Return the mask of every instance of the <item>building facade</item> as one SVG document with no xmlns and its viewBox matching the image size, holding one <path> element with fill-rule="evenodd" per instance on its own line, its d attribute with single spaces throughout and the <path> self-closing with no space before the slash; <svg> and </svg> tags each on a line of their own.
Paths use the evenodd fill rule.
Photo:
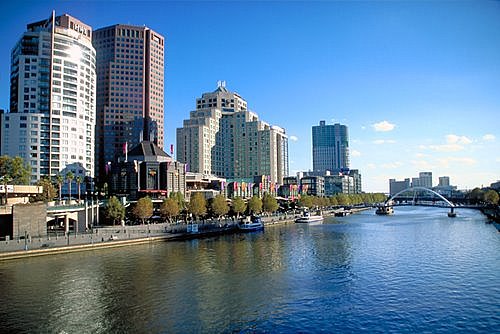
<svg viewBox="0 0 500 334">
<path fill-rule="evenodd" d="M 419 182 L 421 187 L 432 188 L 433 186 L 432 172 L 420 172 L 419 175 Z"/>
<path fill-rule="evenodd" d="M 394 179 L 389 179 L 390 196 L 392 196 L 405 189 L 410 188 L 410 179 L 408 178 L 406 178 L 402 181 L 397 181 Z"/>
<path fill-rule="evenodd" d="M 281 183 L 284 177 L 288 175 L 288 138 L 284 129 L 277 126 L 272 126 L 260 120 L 257 114 L 248 110 L 246 101 L 238 94 L 227 90 L 224 83 L 219 83 L 218 87 L 214 92 L 206 93 L 196 100 L 196 109 L 190 112 L 190 118 L 183 121 L 183 127 L 177 129 L 177 159 L 187 164 L 189 171 L 225 178 L 230 182 L 252 182 L 255 176 L 265 176 L 270 178 L 270 182 Z"/>
<path fill-rule="evenodd" d="M 81 21 L 66 14 L 57 17 L 54 12 L 48 19 L 26 25 L 27 30 L 13 48 L 11 54 L 10 112 L 1 114 L 2 120 L 1 140 L 2 154 L 22 157 L 31 168 L 31 184 L 43 177 L 56 175 L 69 164 L 80 163 L 86 169 L 86 176 L 94 177 L 94 162 L 96 78 L 96 53 L 92 43 L 92 28 Z"/>
<path fill-rule="evenodd" d="M 446 187 L 450 186 L 450 178 L 447 176 L 441 176 L 443 177 L 439 177 L 439 181 L 438 186 L 441 187 Z"/>
<path fill-rule="evenodd" d="M 186 178 L 185 165 L 175 160 L 152 142 L 143 141 L 128 152 L 127 159 L 115 163 L 111 163 L 106 169 L 109 173 L 110 185 L 110 190 L 112 194 L 122 197 L 126 197 L 130 200 L 134 201 L 141 197 L 148 196 L 155 200 L 167 198 L 173 192 L 179 192 L 186 197 Z"/>
<path fill-rule="evenodd" d="M 326 175 L 326 171 L 331 171 L 340 170 L 344 168 L 349 168 L 349 149 L 348 130 L 347 126 L 339 124 L 330 125 L 326 125 L 325 121 L 320 121 L 319 126 L 313 126 L 312 129 L 313 155 L 313 171 L 322 175 Z"/>
<path fill-rule="evenodd" d="M 147 27 L 118 24 L 93 31 L 93 44 L 97 52 L 97 103 L 96 152 L 97 172 L 101 177 L 105 171 L 105 167 L 108 162 L 116 162 L 118 157 L 123 155 L 126 150 L 136 146 L 142 141 L 151 141 L 163 149 L 164 135 L 164 37 Z"/>
</svg>

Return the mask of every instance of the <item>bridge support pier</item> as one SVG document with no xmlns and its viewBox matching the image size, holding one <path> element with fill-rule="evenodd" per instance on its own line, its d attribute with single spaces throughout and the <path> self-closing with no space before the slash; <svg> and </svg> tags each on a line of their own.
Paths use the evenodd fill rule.
<svg viewBox="0 0 500 334">
<path fill-rule="evenodd" d="M 448 217 L 452 218 L 456 217 L 456 213 L 454 211 L 454 207 L 451 207 L 450 210 L 450 212 L 448 212 Z"/>
</svg>

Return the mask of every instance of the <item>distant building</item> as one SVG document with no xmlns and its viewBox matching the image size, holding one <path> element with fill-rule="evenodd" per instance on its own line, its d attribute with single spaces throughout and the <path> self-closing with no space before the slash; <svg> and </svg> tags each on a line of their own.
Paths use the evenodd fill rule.
<svg viewBox="0 0 500 334">
<path fill-rule="evenodd" d="M 345 194 L 354 194 L 354 177 L 347 175 L 328 175 L 324 177 L 324 196 L 330 197 L 340 193 Z"/>
<path fill-rule="evenodd" d="M 419 178 L 420 186 L 423 187 L 428 188 L 432 188 L 433 184 L 432 176 L 432 172 L 420 172 L 419 174 Z"/>
<path fill-rule="evenodd" d="M 92 43 L 92 28 L 81 21 L 66 14 L 58 16 L 53 13 L 48 19 L 28 24 L 27 29 L 13 48 L 11 54 L 10 93 L 10 112 L 1 114 L 1 152 L 5 155 L 22 157 L 31 169 L 31 184 L 46 176 L 55 176 L 68 165 L 81 162 L 90 177 L 94 177 L 94 151 L 96 115 L 95 101 L 96 97 L 96 53 Z"/>
<path fill-rule="evenodd" d="M 450 186 L 450 178 L 447 176 L 441 176 L 443 177 L 439 177 L 439 181 L 438 186 L 441 187 L 445 187 Z"/>
<path fill-rule="evenodd" d="M 321 175 L 325 175 L 326 171 L 330 171 L 339 170 L 343 168 L 349 168 L 349 143 L 347 126 L 339 124 L 330 125 L 326 125 L 324 121 L 320 121 L 319 126 L 312 126 L 312 133 L 313 159 L 313 171 Z"/>
<path fill-rule="evenodd" d="M 490 187 L 493 189 L 494 189 L 498 191 L 500 191 L 500 181 L 496 181 L 498 182 L 491 183 Z"/>
<path fill-rule="evenodd" d="M 389 180 L 390 196 L 392 196 L 405 189 L 410 188 L 410 179 L 408 178 L 406 178 L 402 181 L 396 181 L 395 179 L 391 179 Z"/>
<path fill-rule="evenodd" d="M 420 187 L 420 178 L 418 177 L 412 177 L 411 182 L 411 186 L 414 187 Z"/>
<path fill-rule="evenodd" d="M 260 120 L 256 113 L 247 110 L 247 103 L 239 94 L 226 90 L 225 83 L 220 82 L 217 89 L 213 92 L 204 94 L 196 100 L 196 109 L 190 112 L 190 118 L 183 121 L 183 127 L 177 129 L 177 159 L 187 164 L 189 171 L 226 178 L 228 182 L 247 183 L 254 183 L 254 177 L 266 176 L 270 178 L 271 183 L 281 183 L 283 179 L 288 173 L 288 138 L 284 129 L 277 126 L 272 126 Z"/>
<path fill-rule="evenodd" d="M 322 197 L 325 196 L 325 181 L 324 177 L 320 176 L 304 176 L 304 177 L 300 179 L 300 181 L 301 193 L 309 195 Z"/>
<path fill-rule="evenodd" d="M 148 196 L 153 199 L 160 200 L 167 197 L 173 192 L 179 192 L 186 196 L 186 179 L 185 164 L 176 161 L 152 142 L 144 141 L 128 152 L 127 160 L 109 164 L 106 170 L 110 175 L 110 193 L 122 197 L 127 197 L 133 201 L 141 197 Z"/>
<path fill-rule="evenodd" d="M 358 169 L 350 169 L 349 172 L 349 177 L 350 175 L 353 179 L 353 193 L 356 194 L 361 194 L 362 192 L 362 177 Z"/>
<path fill-rule="evenodd" d="M 146 26 L 137 26 L 118 24 L 93 31 L 93 44 L 97 52 L 96 64 L 97 78 L 97 106 L 96 151 L 97 173 L 99 177 L 103 176 L 108 162 L 115 163 L 127 150 L 138 145 L 142 141 L 149 141 L 163 149 L 164 133 L 164 37 Z"/>
</svg>

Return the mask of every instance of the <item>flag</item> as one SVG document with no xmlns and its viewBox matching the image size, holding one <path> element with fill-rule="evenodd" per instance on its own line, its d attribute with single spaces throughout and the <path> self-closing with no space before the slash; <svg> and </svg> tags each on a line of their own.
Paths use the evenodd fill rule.
<svg viewBox="0 0 500 334">
<path fill-rule="evenodd" d="M 174 146 L 172 143 L 170 146 L 170 152 L 172 156 L 174 152 Z"/>
<path fill-rule="evenodd" d="M 126 154 L 128 150 L 128 142 L 125 142 L 123 145 L 123 154 Z"/>
</svg>

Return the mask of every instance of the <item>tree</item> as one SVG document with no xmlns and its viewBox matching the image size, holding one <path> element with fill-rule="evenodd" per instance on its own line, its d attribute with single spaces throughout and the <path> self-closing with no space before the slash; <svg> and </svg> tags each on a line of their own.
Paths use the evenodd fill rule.
<svg viewBox="0 0 500 334">
<path fill-rule="evenodd" d="M 491 189 L 488 189 L 484 194 L 484 201 L 489 204 L 494 205 L 498 204 L 499 202 L 499 195 L 495 190 Z"/>
<path fill-rule="evenodd" d="M 74 174 L 70 171 L 69 170 L 66 174 L 66 179 L 68 183 L 69 195 L 69 199 L 71 202 L 71 194 L 72 196 L 71 188 L 71 184 L 74 178 Z"/>
<path fill-rule="evenodd" d="M 163 201 L 163 202 L 160 208 L 160 212 L 162 216 L 167 218 L 170 221 L 172 217 L 178 216 L 180 211 L 179 206 L 177 202 L 174 198 L 168 198 Z"/>
<path fill-rule="evenodd" d="M 213 211 L 219 218 L 220 220 L 220 216 L 226 215 L 229 211 L 229 207 L 227 203 L 226 199 L 223 195 L 219 194 L 214 199 L 211 204 L 211 207 Z"/>
<path fill-rule="evenodd" d="M 246 204 L 241 197 L 235 197 L 232 204 L 232 208 L 235 213 L 236 213 L 238 218 L 241 213 L 245 212 L 247 206 Z"/>
<path fill-rule="evenodd" d="M 115 225 L 117 220 L 118 222 L 122 221 L 125 217 L 125 208 L 119 200 L 114 196 L 112 196 L 108 201 L 105 212 L 106 212 L 106 217 L 111 220 L 113 221 L 113 225 Z"/>
<path fill-rule="evenodd" d="M 59 202 L 61 202 L 62 190 L 62 185 L 64 181 L 64 179 L 62 175 L 58 174 L 55 178 L 57 185 L 58 183 L 59 193 L 58 191 L 59 197 Z"/>
<path fill-rule="evenodd" d="M 484 200 L 484 191 L 477 187 L 473 189 L 469 195 L 469 198 L 472 203 L 478 203 Z"/>
<path fill-rule="evenodd" d="M 42 187 L 42 194 L 37 195 L 35 198 L 36 201 L 41 201 L 48 202 L 53 200 L 57 195 L 57 190 L 54 186 L 50 179 L 48 177 L 44 177 L 38 181 L 36 185 Z"/>
<path fill-rule="evenodd" d="M 29 184 L 30 180 L 30 169 L 29 165 L 25 164 L 24 159 L 18 156 L 12 158 L 6 155 L 0 157 L 0 177 L 6 176 L 9 180 L 9 184 L 18 185 L 25 185 Z"/>
<path fill-rule="evenodd" d="M 263 206 L 262 200 L 257 196 L 255 195 L 249 200 L 248 205 L 248 209 L 252 214 L 255 213 L 260 213 L 262 210 L 262 204 Z"/>
<path fill-rule="evenodd" d="M 190 201 L 188 205 L 188 210 L 191 214 L 195 216 L 195 219 L 198 219 L 199 216 L 201 216 L 205 215 L 207 211 L 206 202 L 205 198 L 202 193 L 196 192 L 195 193 L 191 195 Z"/>
<path fill-rule="evenodd" d="M 171 192 L 168 197 L 173 199 L 177 202 L 179 209 L 180 210 L 181 210 L 185 209 L 186 205 L 185 203 L 183 194 L 180 192 Z"/>
<path fill-rule="evenodd" d="M 312 208 L 314 204 L 313 203 L 313 199 L 311 196 L 307 195 L 301 195 L 299 202 L 299 205 L 303 207 Z"/>
<path fill-rule="evenodd" d="M 276 198 L 267 193 L 265 193 L 262 200 L 262 207 L 264 212 L 271 213 L 275 212 L 278 208 L 279 206 L 277 202 Z"/>
<path fill-rule="evenodd" d="M 150 197 L 144 197 L 139 199 L 133 209 L 133 215 L 139 219 L 141 219 L 143 224 L 145 223 L 146 219 L 147 219 L 152 216 L 153 212 L 153 205 L 152 201 Z"/>
<path fill-rule="evenodd" d="M 76 181 L 78 189 L 78 201 L 80 201 L 81 197 L 81 184 L 84 180 L 82 176 L 77 176 L 76 179 Z"/>
</svg>

